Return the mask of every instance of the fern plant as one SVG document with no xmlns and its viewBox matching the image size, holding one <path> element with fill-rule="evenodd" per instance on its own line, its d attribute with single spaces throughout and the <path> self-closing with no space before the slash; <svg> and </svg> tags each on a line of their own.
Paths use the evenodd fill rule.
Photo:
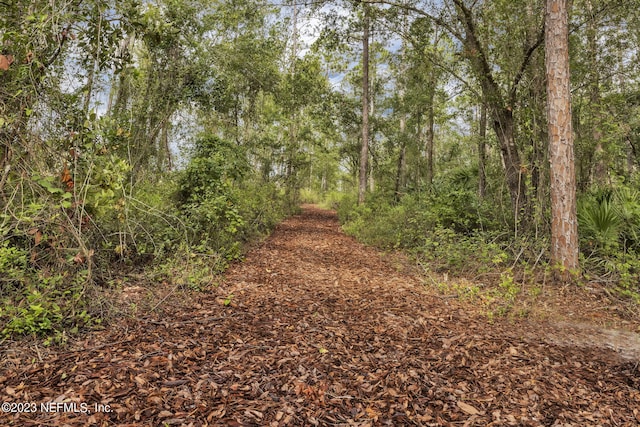
<svg viewBox="0 0 640 427">
<path fill-rule="evenodd" d="M 619 240 L 622 221 L 613 205 L 613 198 L 611 193 L 605 193 L 595 198 L 591 198 L 580 204 L 578 215 L 579 224 L 582 232 L 588 243 L 596 248 L 608 252 L 617 248 Z"/>
<path fill-rule="evenodd" d="M 621 238 L 623 242 L 625 250 L 630 248 L 637 249 L 640 245 L 640 191 L 627 187 L 621 187 L 615 191 L 616 211 L 621 223 Z"/>
</svg>

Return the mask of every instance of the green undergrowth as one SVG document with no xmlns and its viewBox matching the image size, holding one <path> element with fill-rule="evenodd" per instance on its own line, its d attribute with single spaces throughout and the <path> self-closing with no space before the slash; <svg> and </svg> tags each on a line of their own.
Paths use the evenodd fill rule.
<svg viewBox="0 0 640 427">
<path fill-rule="evenodd" d="M 528 309 L 522 308 L 521 300 L 527 298 L 535 298 L 541 294 L 541 288 L 537 286 L 532 286 L 531 277 L 522 276 L 516 279 L 511 269 L 507 269 L 491 280 L 474 281 L 461 277 L 448 278 L 448 274 L 436 275 L 427 266 L 423 265 L 423 276 L 430 279 L 425 281 L 425 285 L 433 288 L 446 298 L 453 297 L 465 303 L 470 303 L 491 320 L 495 317 L 512 316 L 522 317 L 528 315 Z"/>
<path fill-rule="evenodd" d="M 116 306 L 123 276 L 132 275 L 156 286 L 180 287 L 187 290 L 202 290 L 215 285 L 217 276 L 232 262 L 242 258 L 247 244 L 262 238 L 293 209 L 286 201 L 282 189 L 253 175 L 246 164 L 246 156 L 238 146 L 212 137 L 204 137 L 196 144 L 190 163 L 181 171 L 132 181 L 129 164 L 114 157 L 103 159 L 97 154 L 95 162 L 100 164 L 99 172 L 92 164 L 84 179 L 77 173 L 75 185 L 43 172 L 35 182 L 14 177 L 10 184 L 16 197 L 0 212 L 0 340 L 16 339 L 22 336 L 37 336 L 49 343 L 63 343 L 67 337 L 84 329 L 98 327 L 121 310 Z"/>
<path fill-rule="evenodd" d="M 526 313 L 514 313 L 522 299 L 538 297 L 541 287 L 553 276 L 548 257 L 549 240 L 541 233 L 537 238 L 534 232 L 521 232 L 516 236 L 507 225 L 499 223 L 492 203 L 479 201 L 473 191 L 456 190 L 444 194 L 431 193 L 418 196 L 404 196 L 398 203 L 388 203 L 389 197 L 369 195 L 366 204 L 357 206 L 355 195 L 345 195 L 338 204 L 338 213 L 345 232 L 365 243 L 387 250 L 401 250 L 408 254 L 423 268 L 427 284 L 446 294 L 453 294 L 458 298 L 477 301 L 489 317 L 511 314 L 526 315 Z M 600 191 L 585 197 L 579 207 L 579 226 L 581 238 L 581 261 L 584 274 L 575 281 L 580 286 L 590 281 L 599 282 L 621 297 L 640 302 L 640 253 L 637 240 L 640 221 L 640 199 L 635 191 L 623 188 L 614 192 Z"/>
<path fill-rule="evenodd" d="M 341 200 L 345 197 L 344 193 L 335 190 L 320 192 L 306 188 L 302 188 L 300 196 L 302 203 L 315 204 L 325 209 L 335 210 L 339 207 Z"/>
</svg>

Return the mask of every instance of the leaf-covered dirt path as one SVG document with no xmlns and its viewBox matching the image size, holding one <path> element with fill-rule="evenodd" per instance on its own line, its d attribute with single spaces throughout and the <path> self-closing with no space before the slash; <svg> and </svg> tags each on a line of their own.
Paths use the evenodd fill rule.
<svg viewBox="0 0 640 427">
<path fill-rule="evenodd" d="M 637 361 L 622 358 L 614 351 L 597 347 L 561 345 L 539 337 L 533 324 L 500 322 L 490 323 L 468 314 L 451 301 L 428 294 L 419 280 L 396 261 L 343 235 L 333 212 L 306 207 L 303 213 L 282 223 L 268 240 L 248 254 L 246 261 L 232 267 L 216 291 L 199 296 L 190 306 L 165 307 L 161 316 L 125 320 L 104 330 L 90 334 L 74 348 L 41 354 L 2 349 L 0 401 L 37 404 L 35 413 L 0 413 L 0 425 L 31 426 L 213 426 L 389 425 L 448 426 L 635 426 L 640 424 L 640 375 Z M 42 408 L 40 404 L 54 401 L 61 404 Z"/>
</svg>

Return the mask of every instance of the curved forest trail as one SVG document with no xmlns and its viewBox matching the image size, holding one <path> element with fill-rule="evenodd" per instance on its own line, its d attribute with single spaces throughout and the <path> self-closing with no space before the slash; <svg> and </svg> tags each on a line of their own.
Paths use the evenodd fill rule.
<svg viewBox="0 0 640 427">
<path fill-rule="evenodd" d="M 190 305 L 164 305 L 158 316 L 127 319 L 102 331 L 90 333 L 72 349 L 18 351 L 3 347 L 0 368 L 0 396 L 4 402 L 32 402 L 38 405 L 36 412 L 0 413 L 0 425 L 29 426 L 383 426 L 634 426 L 640 424 L 640 375 L 637 354 L 624 358 L 614 350 L 590 345 L 584 340 L 576 346 L 563 339 L 545 338 L 543 327 L 505 320 L 492 323 L 467 313 L 453 301 L 428 294 L 419 278 L 389 256 L 362 245 L 342 233 L 334 213 L 306 206 L 303 213 L 280 224 L 271 237 L 226 273 L 225 281 L 212 292 L 197 295 Z M 42 409 L 42 402 L 60 402 Z"/>
</svg>

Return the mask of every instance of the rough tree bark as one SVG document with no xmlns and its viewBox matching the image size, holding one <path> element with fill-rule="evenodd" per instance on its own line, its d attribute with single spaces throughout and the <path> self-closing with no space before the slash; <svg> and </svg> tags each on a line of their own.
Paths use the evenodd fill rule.
<svg viewBox="0 0 640 427">
<path fill-rule="evenodd" d="M 545 62 L 547 77 L 547 113 L 549 133 L 550 176 L 552 221 L 551 236 L 551 257 L 552 265 L 556 266 L 555 277 L 557 281 L 569 281 L 579 270 L 579 255 L 576 204 L 576 186 L 571 105 L 568 35 L 568 19 L 567 0 L 547 0 L 545 15 Z"/>
</svg>

